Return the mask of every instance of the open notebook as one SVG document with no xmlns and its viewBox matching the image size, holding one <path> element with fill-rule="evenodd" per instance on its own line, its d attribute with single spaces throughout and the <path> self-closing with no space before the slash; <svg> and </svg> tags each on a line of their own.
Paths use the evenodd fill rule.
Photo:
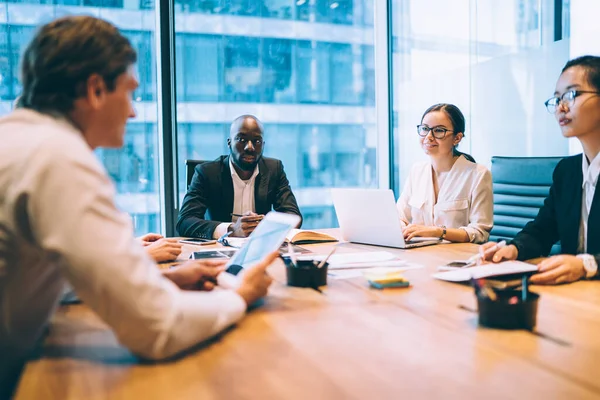
<svg viewBox="0 0 600 400">
<path fill-rule="evenodd" d="M 307 244 L 329 242 L 337 242 L 338 239 L 328 234 L 320 232 L 310 231 L 311 230 L 292 229 L 286 237 L 286 240 L 294 244 Z"/>
<path fill-rule="evenodd" d="M 476 279 L 503 276 L 518 274 L 531 274 L 537 271 L 538 267 L 535 265 L 518 261 L 506 261 L 498 263 L 491 263 L 478 266 L 457 269 L 452 271 L 440 272 L 432 275 L 434 278 L 452 282 L 459 282 L 468 281 L 472 279 Z"/>
</svg>

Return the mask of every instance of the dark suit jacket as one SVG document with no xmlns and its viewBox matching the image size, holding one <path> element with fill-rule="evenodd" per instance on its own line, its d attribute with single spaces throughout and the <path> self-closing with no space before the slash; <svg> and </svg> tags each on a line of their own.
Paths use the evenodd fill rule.
<svg viewBox="0 0 600 400">
<path fill-rule="evenodd" d="M 221 156 L 213 161 L 203 163 L 195 167 L 195 172 L 188 190 L 185 196 L 178 216 L 177 229 L 180 235 L 188 237 L 211 238 L 216 227 L 223 222 L 232 222 L 231 214 L 233 210 L 234 192 L 229 163 L 229 156 Z M 262 157 L 258 163 L 259 173 L 256 178 L 254 195 L 256 213 L 265 214 L 273 209 L 279 212 L 294 214 L 302 217 L 295 198 L 292 192 L 281 161 L 277 159 Z"/>
<path fill-rule="evenodd" d="M 553 181 L 549 194 L 535 219 L 527 224 L 511 243 L 517 247 L 519 252 L 518 256 L 520 260 L 524 260 L 548 255 L 553 244 L 560 240 L 563 254 L 577 254 L 582 208 L 582 186 L 583 182 L 582 165 L 582 154 L 565 158 L 558 163 L 553 174 Z M 600 266 L 600 188 L 596 188 L 588 219 L 587 246 L 587 253 L 594 255 L 596 260 Z"/>
</svg>

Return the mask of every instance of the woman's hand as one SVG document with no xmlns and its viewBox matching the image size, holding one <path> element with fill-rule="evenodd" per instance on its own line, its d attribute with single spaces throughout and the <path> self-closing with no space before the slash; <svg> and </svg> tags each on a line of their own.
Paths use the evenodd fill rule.
<svg viewBox="0 0 600 400">
<path fill-rule="evenodd" d="M 404 239 L 408 241 L 416 237 L 434 237 L 438 238 L 442 236 L 443 230 L 442 228 L 435 226 L 428 226 L 422 225 L 410 224 L 405 228 L 403 229 Z"/>
</svg>

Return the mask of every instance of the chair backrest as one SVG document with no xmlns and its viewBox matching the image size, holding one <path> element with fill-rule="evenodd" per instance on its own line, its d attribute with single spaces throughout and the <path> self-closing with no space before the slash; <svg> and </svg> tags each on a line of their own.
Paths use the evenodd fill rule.
<svg viewBox="0 0 600 400">
<path fill-rule="evenodd" d="M 536 217 L 545 199 L 548 195 L 552 180 L 553 171 L 562 157 L 492 157 L 492 166 L 491 171 L 493 179 L 494 209 L 494 225 L 490 235 L 490 241 L 509 240 L 515 237 L 518 232 L 530 221 Z M 554 244 L 551 254 L 556 254 L 560 252 L 560 244 Z"/>
<path fill-rule="evenodd" d="M 205 160 L 197 160 L 187 159 L 186 162 L 186 175 L 187 187 L 189 188 L 190 185 L 195 171 L 195 167 L 205 162 Z"/>
</svg>

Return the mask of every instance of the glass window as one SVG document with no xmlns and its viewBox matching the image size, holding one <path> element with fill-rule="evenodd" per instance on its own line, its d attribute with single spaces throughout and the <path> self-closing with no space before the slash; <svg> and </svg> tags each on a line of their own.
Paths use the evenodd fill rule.
<svg viewBox="0 0 600 400">
<path fill-rule="evenodd" d="M 405 177 L 413 163 L 426 157 L 419 148 L 415 127 L 420 121 L 422 113 L 431 105 L 442 102 L 453 103 L 461 109 L 467 120 L 465 136 L 460 145 L 460 150 L 472 154 L 479 163 L 488 164 L 493 155 L 518 156 L 541 156 L 566 154 L 569 146 L 559 133 L 557 124 L 544 109 L 543 102 L 551 93 L 561 68 L 568 58 L 568 42 L 553 42 L 553 30 L 554 0 L 511 0 L 499 2 L 494 0 L 459 0 L 450 2 L 443 0 L 394 0 L 392 4 L 393 36 L 393 91 L 394 139 L 393 145 L 396 190 L 401 189 Z"/>
<path fill-rule="evenodd" d="M 302 139 L 300 144 L 302 172 L 301 187 L 332 187 L 334 182 L 333 158 L 335 157 L 332 146 L 332 140 L 331 127 L 328 125 L 304 125 L 300 127 L 300 135 Z"/>
<path fill-rule="evenodd" d="M 265 126 L 264 141 L 265 139 L 264 151 L 264 155 L 268 157 L 279 158 L 282 162 L 288 179 L 293 190 L 299 187 L 299 173 L 302 169 L 300 152 L 296 151 L 299 147 L 301 140 L 299 133 L 299 125 L 293 124 L 273 124 L 267 123 Z M 289 150 L 294 148 L 294 151 Z"/>
<path fill-rule="evenodd" d="M 297 90 L 299 103 L 330 103 L 330 88 L 331 84 L 330 75 L 330 43 L 310 41 L 298 41 L 297 46 L 297 66 L 298 86 Z"/>
<path fill-rule="evenodd" d="M 244 102 L 260 102 L 261 80 L 260 55 L 260 39 L 234 36 L 225 37 L 225 101 Z"/>
<path fill-rule="evenodd" d="M 262 42 L 262 55 L 261 59 L 262 69 L 261 85 L 262 91 L 261 102 L 266 103 L 293 103 L 296 99 L 296 89 L 294 84 L 292 71 L 293 43 L 291 40 L 265 38 Z"/>
<path fill-rule="evenodd" d="M 328 188 L 335 186 L 377 186 L 377 131 L 375 127 L 373 29 L 364 27 L 373 17 L 373 0 L 318 1 L 312 0 L 270 0 L 252 1 L 252 7 L 242 0 L 223 0 L 210 2 L 176 1 L 177 48 L 178 152 L 179 189 L 180 199 L 185 193 L 185 159 L 213 159 L 229 152 L 226 141 L 231 121 L 242 114 L 253 114 L 263 121 L 265 128 L 264 155 L 282 160 L 286 173 L 304 216 L 304 229 L 337 226 Z M 197 27 L 198 14 L 202 14 L 202 27 Z M 204 38 L 190 41 L 189 37 Z"/>
<path fill-rule="evenodd" d="M 261 16 L 265 18 L 273 18 L 289 20 L 294 18 L 296 0 L 262 0 L 263 5 L 262 12 Z"/>
<path fill-rule="evenodd" d="M 216 14 L 220 13 L 223 8 L 220 4 L 224 1 L 218 0 L 175 0 L 175 4 L 176 10 L 183 12 L 201 13 L 212 14 Z"/>
<path fill-rule="evenodd" d="M 375 69 L 374 50 L 373 46 L 364 45 L 363 48 L 364 81 L 364 88 L 365 104 L 371 106 L 375 106 Z"/>
<path fill-rule="evenodd" d="M 122 31 L 130 40 L 136 50 L 138 55 L 143 61 L 136 64 L 136 70 L 139 82 L 139 86 L 134 94 L 134 98 L 138 101 L 156 101 L 156 60 L 154 46 L 155 42 L 153 32 L 135 31 Z"/>
<path fill-rule="evenodd" d="M 154 21 L 139 10 L 143 8 L 153 10 L 153 3 L 147 1 L 99 0 L 14 0 L 10 1 L 0 0 L 1 14 L 6 16 L 5 22 L 0 22 L 0 114 L 8 112 L 21 90 L 18 71 L 21 54 L 38 26 L 56 16 L 65 14 L 60 5 L 75 6 L 69 9 L 69 13 L 77 13 L 77 7 L 81 7 L 81 13 L 89 15 L 89 7 L 96 7 L 99 11 L 98 15 L 120 26 L 120 21 L 127 20 L 127 29 L 122 31 L 131 41 L 138 53 L 137 73 L 140 85 L 135 93 L 137 117 L 127 124 L 124 148 L 111 150 L 99 149 L 97 153 L 117 188 L 117 205 L 131 215 L 137 235 L 160 231 L 160 196 L 158 163 L 158 138 L 156 122 L 157 109 L 156 98 L 156 60 L 154 48 Z M 48 6 L 52 6 L 53 15 L 47 14 Z M 48 5 L 43 8 L 37 9 L 44 4 Z"/>
<path fill-rule="evenodd" d="M 296 0 L 296 7 L 298 19 L 311 22 L 317 22 L 339 24 L 352 25 L 355 23 L 354 14 L 355 8 L 362 6 L 362 0 Z M 372 0 L 367 1 L 372 4 Z"/>
<path fill-rule="evenodd" d="M 362 49 L 361 45 L 331 44 L 331 85 L 332 103 L 339 104 L 359 104 L 364 102 L 363 96 L 364 90 L 364 65 L 362 57 Z"/>
<path fill-rule="evenodd" d="M 221 36 L 179 33 L 176 36 L 176 55 L 177 59 L 176 66 L 177 70 L 176 79 L 178 100 L 194 102 L 199 101 L 218 101 L 223 95 L 224 86 L 222 81 L 223 71 L 223 53 Z"/>
<path fill-rule="evenodd" d="M 180 123 L 178 126 L 178 163 L 183 173 L 179 173 L 179 186 L 183 195 L 187 186 L 185 165 L 186 159 L 195 160 L 210 161 L 222 154 L 226 154 L 228 150 L 226 142 L 229 134 L 229 126 L 225 124 L 213 123 Z"/>
</svg>

